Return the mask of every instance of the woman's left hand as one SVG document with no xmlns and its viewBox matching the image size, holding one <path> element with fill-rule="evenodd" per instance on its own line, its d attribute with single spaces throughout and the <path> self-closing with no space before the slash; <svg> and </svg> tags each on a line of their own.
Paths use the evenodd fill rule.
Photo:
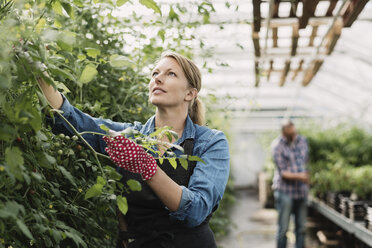
<svg viewBox="0 0 372 248">
<path fill-rule="evenodd" d="M 148 180 L 152 178 L 155 174 L 157 170 L 157 164 L 154 158 L 143 149 L 143 148 L 132 141 L 120 135 L 112 138 L 110 137 L 102 137 L 107 144 L 106 151 L 109 155 L 112 160 L 116 165 L 134 173 L 138 173 L 141 174 L 144 180 Z"/>
</svg>

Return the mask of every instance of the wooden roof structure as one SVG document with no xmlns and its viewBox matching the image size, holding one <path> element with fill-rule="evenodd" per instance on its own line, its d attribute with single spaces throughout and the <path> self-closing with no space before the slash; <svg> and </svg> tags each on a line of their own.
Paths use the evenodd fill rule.
<svg viewBox="0 0 372 248">
<path fill-rule="evenodd" d="M 307 86 L 311 81 L 322 65 L 326 57 L 332 53 L 337 42 L 342 32 L 342 29 L 350 27 L 357 18 L 369 0 L 253 0 L 253 7 L 252 38 L 255 51 L 255 86 L 259 87 L 260 82 L 265 75 L 268 82 L 274 73 L 278 73 L 277 78 L 280 87 L 290 80 L 300 80 L 303 86 Z M 320 11 L 319 5 L 324 6 Z"/>
</svg>

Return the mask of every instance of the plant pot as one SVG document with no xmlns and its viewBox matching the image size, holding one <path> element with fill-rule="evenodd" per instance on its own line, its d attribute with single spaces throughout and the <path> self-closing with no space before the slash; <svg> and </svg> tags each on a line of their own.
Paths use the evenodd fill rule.
<svg viewBox="0 0 372 248">
<path fill-rule="evenodd" d="M 358 200 L 350 200 L 350 198 L 348 202 L 349 214 L 349 218 L 353 221 L 362 221 L 365 219 L 367 212 L 367 210 L 365 206 L 366 204 L 368 205 L 372 205 L 372 202 L 370 201 Z"/>
</svg>

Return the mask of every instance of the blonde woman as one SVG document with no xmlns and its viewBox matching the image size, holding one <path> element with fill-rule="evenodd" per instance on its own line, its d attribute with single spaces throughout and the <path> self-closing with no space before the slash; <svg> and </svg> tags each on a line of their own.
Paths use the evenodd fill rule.
<svg viewBox="0 0 372 248">
<path fill-rule="evenodd" d="M 107 138 L 103 139 L 96 135 L 86 135 L 85 137 L 95 150 L 103 153 L 107 152 L 113 161 L 117 164 L 124 181 L 131 179 L 135 179 L 142 183 L 142 190 L 125 195 L 128 201 L 128 213 L 124 216 L 120 216 L 120 239 L 117 247 L 166 248 L 201 248 L 216 247 L 216 243 L 208 222 L 213 212 L 217 207 L 223 195 L 229 174 L 229 154 L 228 143 L 223 132 L 210 129 L 204 126 L 204 115 L 202 105 L 197 95 L 201 88 L 201 75 L 199 70 L 193 62 L 184 56 L 171 52 L 162 53 L 161 58 L 152 72 L 149 87 L 149 100 L 156 108 L 156 114 L 143 125 L 137 122 L 133 123 L 119 123 L 92 117 L 74 108 L 62 94 L 40 80 L 41 87 L 50 104 L 55 108 L 63 111 L 63 115 L 73 124 L 78 131 L 88 131 L 104 132 L 98 127 L 102 124 L 117 132 L 132 127 L 146 135 L 161 127 L 170 126 L 178 135 L 179 139 L 172 142 L 183 147 L 186 154 L 198 156 L 204 160 L 205 164 L 198 162 L 190 162 L 187 171 L 181 165 L 174 169 L 166 160 L 161 164 L 157 164 L 155 159 L 144 151 L 141 147 L 123 137 Z M 55 125 L 55 129 L 68 134 L 72 134 L 64 122 L 57 118 Z M 180 155 L 180 151 L 175 150 L 176 155 Z"/>
</svg>

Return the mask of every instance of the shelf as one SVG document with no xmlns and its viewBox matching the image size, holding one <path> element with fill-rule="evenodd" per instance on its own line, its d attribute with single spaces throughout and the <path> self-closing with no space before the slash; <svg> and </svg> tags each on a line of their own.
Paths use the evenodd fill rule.
<svg viewBox="0 0 372 248">
<path fill-rule="evenodd" d="M 324 216 L 336 224 L 343 229 L 356 237 L 367 245 L 372 246 L 372 232 L 365 228 L 362 222 L 355 222 L 344 216 L 338 212 L 328 206 L 324 203 L 317 199 L 312 197 L 309 197 L 308 205 L 315 209 Z"/>
</svg>

